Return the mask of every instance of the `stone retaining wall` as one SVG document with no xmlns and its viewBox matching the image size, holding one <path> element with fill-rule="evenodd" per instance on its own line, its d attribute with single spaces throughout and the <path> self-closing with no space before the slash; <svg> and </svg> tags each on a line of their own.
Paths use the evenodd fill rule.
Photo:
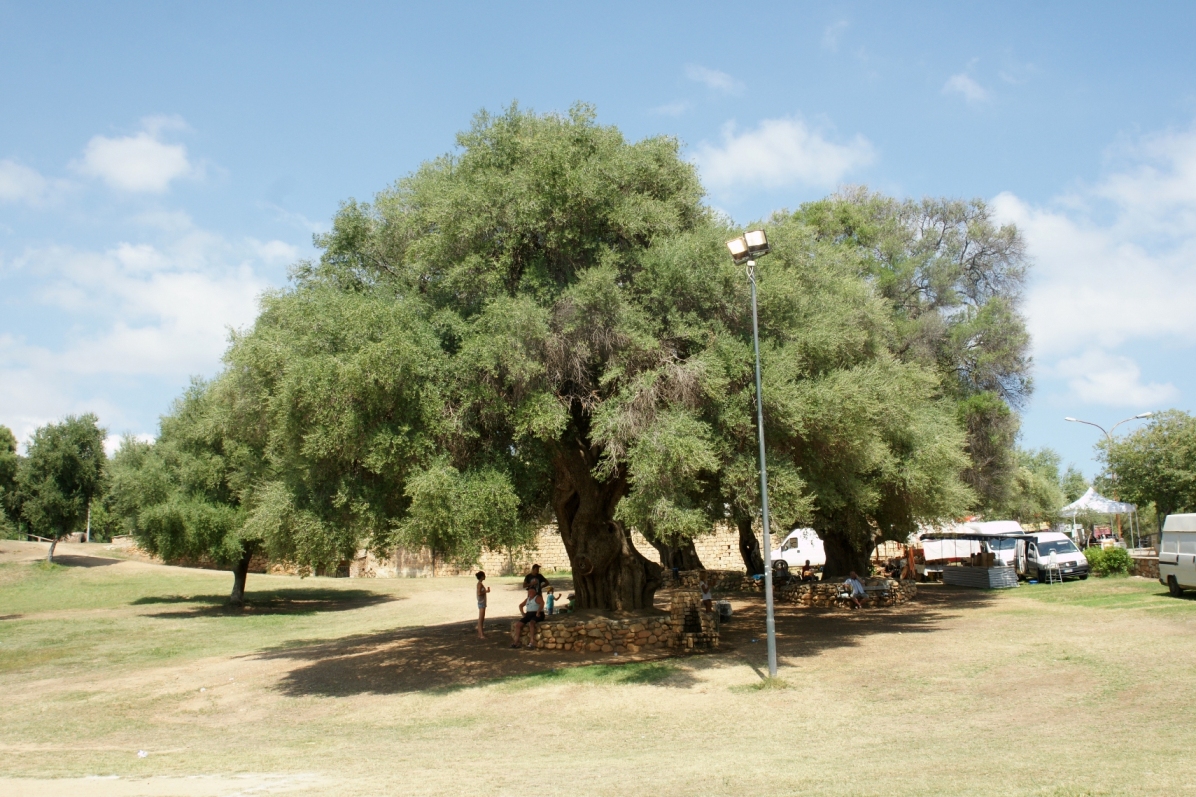
<svg viewBox="0 0 1196 797">
<path fill-rule="evenodd" d="M 828 608 L 846 604 L 837 599 L 843 587 L 840 582 L 815 582 L 783 587 L 776 591 L 774 598 L 777 602 L 797 604 L 806 607 Z M 861 599 L 865 607 L 891 606 L 905 603 L 916 597 L 917 585 L 913 580 L 899 581 L 881 578 L 867 578 L 862 581 L 867 586 L 888 586 L 888 595 L 869 593 L 868 597 Z"/>
<path fill-rule="evenodd" d="M 537 624 L 537 649 L 598 653 L 638 653 L 645 650 L 693 650 L 717 648 L 719 643 L 719 622 L 717 613 L 702 611 L 699 592 L 691 590 L 677 590 L 673 596 L 670 612 L 620 617 L 584 615 L 554 615 Z M 520 642 L 525 645 L 531 629 L 525 628 Z"/>
<path fill-rule="evenodd" d="M 491 575 L 520 575 L 528 572 L 532 563 L 539 563 L 544 572 L 562 571 L 572 569 L 563 542 L 555 524 L 548 524 L 538 530 L 535 545 L 529 548 L 515 551 L 485 551 L 476 565 L 465 568 L 459 568 L 437 556 L 428 548 L 410 549 L 398 548 L 392 556 L 380 560 L 364 549 L 348 565 L 348 576 L 353 577 L 425 577 L 466 575 L 480 569 Z M 738 547 L 738 530 L 730 524 L 718 524 L 711 532 L 694 539 L 694 545 L 703 565 L 712 571 L 737 570 L 742 574 L 743 564 Z M 631 534 L 633 544 L 640 553 L 653 562 L 660 561 L 656 549 L 637 531 L 633 530 Z M 757 533 L 758 545 L 761 536 Z"/>
<path fill-rule="evenodd" d="M 1158 555 L 1151 556 L 1147 555 L 1131 555 L 1131 561 L 1130 574 L 1144 577 L 1156 580 L 1159 578 L 1158 561 Z"/>
<path fill-rule="evenodd" d="M 778 603 L 789 603 L 809 607 L 829 608 L 840 604 L 836 598 L 842 591 L 842 581 L 835 580 L 828 582 L 819 581 L 774 587 L 774 600 Z M 888 586 L 888 596 L 871 593 L 862 601 L 865 606 L 889 606 L 903 604 L 916 597 L 917 583 L 912 580 L 899 581 L 891 578 L 868 577 L 861 580 L 867 586 Z M 757 580 L 739 573 L 735 578 L 722 577 L 714 588 L 720 591 L 732 591 L 762 593 L 764 586 L 763 579 Z"/>
</svg>

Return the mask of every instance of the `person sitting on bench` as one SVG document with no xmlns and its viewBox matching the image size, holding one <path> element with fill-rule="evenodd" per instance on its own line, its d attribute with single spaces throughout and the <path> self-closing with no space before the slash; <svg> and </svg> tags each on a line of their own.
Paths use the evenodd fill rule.
<svg viewBox="0 0 1196 797">
<path fill-rule="evenodd" d="M 866 597 L 866 591 L 864 586 L 855 571 L 851 571 L 848 578 L 843 584 L 850 589 L 850 599 L 857 608 L 863 608 L 862 599 Z"/>
<path fill-rule="evenodd" d="M 814 570 L 811 564 L 810 560 L 806 560 L 800 572 L 800 580 L 803 582 L 809 582 L 814 580 Z"/>
</svg>

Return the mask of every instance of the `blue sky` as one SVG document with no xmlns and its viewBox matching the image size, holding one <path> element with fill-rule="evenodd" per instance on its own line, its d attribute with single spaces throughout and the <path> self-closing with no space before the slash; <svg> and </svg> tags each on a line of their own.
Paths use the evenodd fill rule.
<svg viewBox="0 0 1196 797">
<path fill-rule="evenodd" d="M 1196 405 L 1196 105 L 1195 12 L 1191 4 L 1052 4 L 551 3 L 475 4 L 13 3 L 0 0 L 0 420 L 24 439 L 39 425 L 71 413 L 96 411 L 111 433 L 155 434 L 158 419 L 192 376 L 216 374 L 229 330 L 251 324 L 260 292 L 284 284 L 287 264 L 313 254 L 311 239 L 347 197 L 364 199 L 450 147 L 478 109 L 499 110 L 513 100 L 540 111 L 563 110 L 581 99 L 631 137 L 674 134 L 701 168 L 711 203 L 745 223 L 858 182 L 900 196 L 982 197 L 1025 231 L 1034 266 L 1025 308 L 1034 337 L 1036 391 L 1024 418 L 1023 444 L 1054 447 L 1090 474 L 1096 430 L 1061 420 L 1067 414 L 1107 424 L 1140 411 Z"/>
</svg>

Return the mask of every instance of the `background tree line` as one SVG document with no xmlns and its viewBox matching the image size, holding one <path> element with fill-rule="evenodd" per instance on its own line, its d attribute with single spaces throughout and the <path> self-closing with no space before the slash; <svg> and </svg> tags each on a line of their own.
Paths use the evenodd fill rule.
<svg viewBox="0 0 1196 797">
<path fill-rule="evenodd" d="M 752 531 L 759 508 L 748 282 L 722 245 L 741 230 L 706 206 L 697 173 L 670 137 L 631 142 L 579 105 L 568 114 L 538 115 L 513 107 L 498 117 L 481 113 L 451 153 L 435 159 L 365 203 L 348 200 L 316 243 L 322 256 L 294 266 L 289 287 L 264 295 L 255 326 L 234 336 L 219 376 L 192 384 L 164 417 L 153 445 L 128 439 L 95 476 L 105 519 L 163 557 L 209 556 L 236 572 L 233 599 L 241 600 L 249 560 L 255 553 L 319 569 L 350 557 L 363 545 L 383 553 L 397 544 L 426 545 L 462 564 L 484 549 L 524 545 L 540 523 L 555 522 L 567 549 L 581 606 L 631 610 L 650 605 L 661 568 L 633 547 L 629 530 L 637 527 L 662 553 L 692 551 L 692 540 L 722 521 L 738 526 L 745 565 L 755 571 L 763 564 Z M 774 251 L 758 267 L 765 415 L 775 533 L 810 524 L 825 542 L 830 575 L 863 569 L 877 539 L 903 539 L 920 524 L 972 514 L 1033 520 L 1048 518 L 1083 481 L 1075 472 L 1060 474 L 1057 454 L 1017 448 L 1018 412 L 1030 394 L 1028 338 L 1019 307 L 1028 263 L 1019 231 L 995 223 L 982 200 L 898 200 L 855 187 L 764 221 Z M 26 505 L 35 471 L 20 463 L 9 518 L 41 529 L 78 525 L 78 506 L 53 522 Z"/>
</svg>

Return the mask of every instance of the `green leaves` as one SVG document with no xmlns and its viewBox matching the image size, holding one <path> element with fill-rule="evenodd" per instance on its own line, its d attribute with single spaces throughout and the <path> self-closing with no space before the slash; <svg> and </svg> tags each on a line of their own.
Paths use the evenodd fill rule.
<svg viewBox="0 0 1196 797">
<path fill-rule="evenodd" d="M 533 529 L 519 516 L 520 501 L 506 475 L 496 469 L 486 468 L 464 473 L 442 461 L 413 475 L 407 482 L 405 492 L 411 503 L 406 517 L 395 524 L 398 542 L 412 547 L 428 546 L 437 554 L 465 566 L 477 561 L 483 549 L 498 550 L 517 548 L 533 542 Z"/>
<path fill-rule="evenodd" d="M 52 538 L 59 538 L 76 530 L 86 519 L 88 504 L 100 487 L 106 458 L 103 449 L 105 431 L 98 426 L 98 419 L 93 413 L 80 416 L 69 416 L 60 423 L 47 425 L 36 430 L 29 445 L 27 457 L 20 463 L 18 478 L 20 486 L 22 515 L 36 534 Z"/>
<path fill-rule="evenodd" d="M 1155 413 L 1145 426 L 1114 440 L 1112 444 L 1103 441 L 1096 447 L 1110 474 L 1115 474 L 1116 480 L 1103 487 L 1123 500 L 1143 505 L 1153 502 L 1160 518 L 1171 513 L 1196 511 L 1196 417 L 1177 408 Z"/>
<path fill-rule="evenodd" d="M 253 330 L 235 336 L 219 379 L 193 388 L 163 421 L 162 437 L 137 468 L 145 501 L 137 520 L 161 549 L 260 545 L 274 557 L 318 566 L 351 553 L 355 546 L 425 545 L 463 564 L 487 549 L 522 545 L 549 505 L 586 501 L 583 526 L 606 535 L 613 515 L 660 540 L 683 542 L 731 516 L 744 521 L 759 505 L 749 282 L 722 246 L 735 231 L 701 203 L 702 187 L 672 138 L 629 142 L 580 104 L 565 115 L 536 115 L 514 106 L 499 115 L 479 114 L 452 154 L 431 160 L 367 203 L 342 204 L 316 262 L 296 265 L 292 288 L 267 295 Z M 912 205 L 870 195 L 837 197 L 767 224 L 774 251 L 757 268 L 771 499 L 778 525 L 812 521 L 820 529 L 896 535 L 920 520 L 958 514 L 974 499 L 958 475 L 967 464 L 954 400 L 993 383 L 991 395 L 1019 388 L 1018 240 L 1009 230 L 993 228 L 982 205 L 944 202 Z"/>
</svg>

